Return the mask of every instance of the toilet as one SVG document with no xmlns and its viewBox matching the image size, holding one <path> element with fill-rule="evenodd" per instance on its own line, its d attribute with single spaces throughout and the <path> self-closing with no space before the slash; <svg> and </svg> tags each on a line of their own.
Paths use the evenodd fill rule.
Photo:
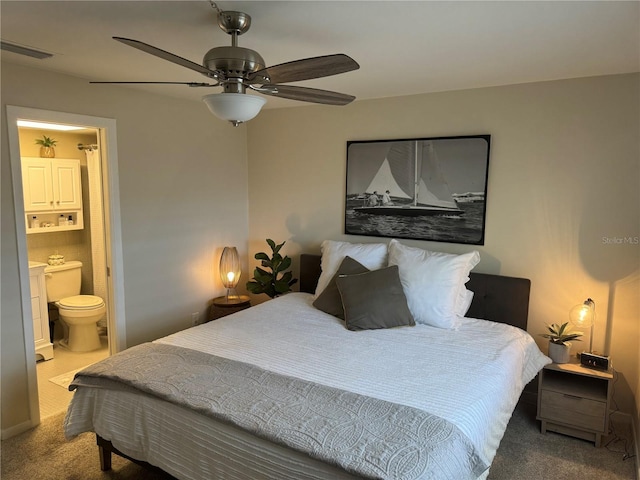
<svg viewBox="0 0 640 480">
<path fill-rule="evenodd" d="M 59 344 L 74 352 L 87 352 L 101 348 L 101 343 L 98 333 L 97 322 L 106 314 L 106 307 L 102 298 L 92 295 L 80 295 L 82 262 L 78 261 L 69 261 L 61 265 L 50 265 L 44 268 L 46 284 L 47 302 L 55 304 L 58 308 L 59 316 L 64 328 L 64 337 Z"/>
</svg>

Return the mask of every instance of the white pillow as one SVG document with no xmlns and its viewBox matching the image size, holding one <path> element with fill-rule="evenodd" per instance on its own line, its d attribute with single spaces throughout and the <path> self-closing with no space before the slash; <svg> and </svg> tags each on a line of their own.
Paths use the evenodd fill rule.
<svg viewBox="0 0 640 480">
<path fill-rule="evenodd" d="M 349 256 L 370 270 L 377 270 L 387 266 L 387 245 L 383 243 L 362 244 L 325 240 L 321 246 L 322 257 L 321 262 L 321 274 L 319 278 L 315 293 L 315 297 L 322 293 L 329 283 L 337 271 L 345 256 Z"/>
<path fill-rule="evenodd" d="M 460 313 L 464 308 L 469 297 L 465 292 L 465 284 L 468 280 L 469 271 L 480 262 L 480 254 L 476 251 L 460 255 L 433 252 L 406 246 L 394 239 L 389 243 L 389 265 L 397 265 L 409 308 L 416 322 L 448 329 L 455 329 L 459 324 Z"/>
<path fill-rule="evenodd" d="M 468 311 L 471 305 L 475 293 L 465 288 L 461 292 L 456 303 L 456 312 L 460 317 L 464 317 Z M 465 282 L 468 281 L 468 277 Z"/>
</svg>

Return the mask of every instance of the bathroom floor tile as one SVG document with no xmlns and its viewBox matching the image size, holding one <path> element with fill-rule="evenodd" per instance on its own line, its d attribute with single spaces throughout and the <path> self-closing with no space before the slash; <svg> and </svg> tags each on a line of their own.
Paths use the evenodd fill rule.
<svg viewBox="0 0 640 480">
<path fill-rule="evenodd" d="M 73 370 L 87 366 L 100 360 L 108 356 L 108 344 L 106 335 L 101 337 L 102 348 L 95 351 L 83 353 L 72 352 L 58 345 L 58 341 L 54 341 L 54 358 L 50 360 L 38 362 L 36 366 L 37 371 L 40 414 L 41 419 L 45 418 L 65 410 L 74 394 L 63 387 L 49 381 L 49 379 Z"/>
</svg>

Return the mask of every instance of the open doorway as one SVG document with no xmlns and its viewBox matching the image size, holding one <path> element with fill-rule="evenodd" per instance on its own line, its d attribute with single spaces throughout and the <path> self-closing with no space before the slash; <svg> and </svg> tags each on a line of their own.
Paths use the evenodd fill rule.
<svg viewBox="0 0 640 480">
<path fill-rule="evenodd" d="M 124 296 L 122 286 L 122 256 L 118 194 L 115 121 L 104 118 L 8 106 L 7 113 L 18 246 L 19 266 L 31 423 L 36 426 L 41 417 L 56 413 L 56 408 L 64 409 L 70 398 L 62 385 L 75 370 L 125 348 L 124 323 Z M 51 268 L 57 263 L 66 262 L 64 257 L 80 267 L 82 300 L 102 300 L 104 314 L 97 322 L 98 344 L 87 348 L 82 344 L 70 345 L 69 326 L 61 319 L 56 302 L 34 302 L 34 278 L 38 275 L 52 277 Z M 30 199 L 30 185 L 39 187 L 38 172 L 50 172 L 43 167 L 60 168 L 60 181 L 73 198 L 77 189 L 73 185 L 76 165 L 78 169 L 78 191 L 84 193 L 76 205 L 67 198 L 56 198 L 50 209 L 42 205 L 37 192 Z M 65 146 L 47 162 L 40 160 L 35 139 L 63 139 Z M 30 183 L 26 165 L 35 170 L 36 179 Z M 25 121 L 40 122 L 44 125 L 24 125 Z M 57 129 L 63 127 L 77 129 L 66 132 Z M 47 377 L 56 377 L 56 381 L 49 382 Z M 23 174 L 28 182 L 23 184 Z M 96 303 L 98 314 L 101 307 Z"/>
</svg>

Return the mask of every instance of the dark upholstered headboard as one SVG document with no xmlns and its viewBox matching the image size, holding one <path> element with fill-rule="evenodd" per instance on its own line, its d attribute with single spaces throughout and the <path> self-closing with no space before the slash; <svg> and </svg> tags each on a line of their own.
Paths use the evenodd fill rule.
<svg viewBox="0 0 640 480">
<path fill-rule="evenodd" d="M 474 292 L 474 298 L 467 315 L 468 317 L 484 319 L 516 326 L 526 331 L 527 327 L 530 287 L 531 283 L 528 279 L 472 272 L 466 286 L 470 290 Z M 321 271 L 321 255 L 301 254 L 300 259 L 300 291 L 314 294 Z"/>
</svg>

